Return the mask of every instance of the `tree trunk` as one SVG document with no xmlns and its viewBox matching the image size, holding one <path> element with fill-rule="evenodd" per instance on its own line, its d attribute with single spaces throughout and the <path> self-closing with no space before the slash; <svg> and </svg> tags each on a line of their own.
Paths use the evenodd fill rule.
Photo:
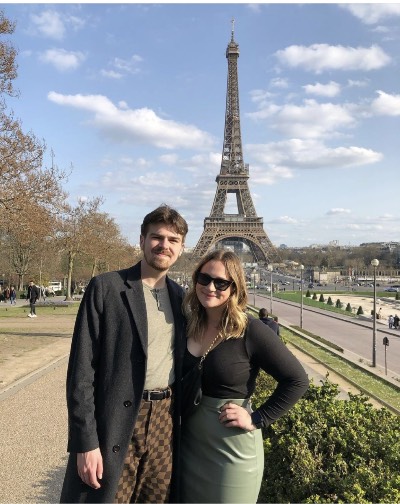
<svg viewBox="0 0 400 504">
<path fill-rule="evenodd" d="M 74 264 L 75 252 L 69 252 L 68 257 L 68 268 L 67 285 L 66 300 L 72 300 L 71 290 L 72 282 L 72 273 Z"/>
</svg>

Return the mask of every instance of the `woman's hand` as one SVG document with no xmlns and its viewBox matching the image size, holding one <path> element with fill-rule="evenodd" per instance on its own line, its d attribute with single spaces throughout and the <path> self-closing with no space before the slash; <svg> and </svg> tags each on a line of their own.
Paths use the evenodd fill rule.
<svg viewBox="0 0 400 504">
<path fill-rule="evenodd" d="M 227 403 L 221 408 L 221 412 L 219 416 L 219 421 L 227 427 L 238 427 L 248 431 L 252 431 L 256 429 L 252 422 L 251 416 L 247 410 L 241 406 L 234 403 Z"/>
</svg>

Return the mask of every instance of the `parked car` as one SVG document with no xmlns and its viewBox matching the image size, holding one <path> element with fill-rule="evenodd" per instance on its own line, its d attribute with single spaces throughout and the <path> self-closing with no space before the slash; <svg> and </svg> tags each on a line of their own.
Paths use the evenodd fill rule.
<svg viewBox="0 0 400 504">
<path fill-rule="evenodd" d="M 384 291 L 389 292 L 399 292 L 399 289 L 394 287 L 387 287 L 389 288 L 385 288 Z"/>
</svg>

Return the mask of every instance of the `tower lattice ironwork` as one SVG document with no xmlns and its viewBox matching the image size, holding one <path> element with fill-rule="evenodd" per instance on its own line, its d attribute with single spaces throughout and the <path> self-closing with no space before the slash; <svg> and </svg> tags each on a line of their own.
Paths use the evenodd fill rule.
<svg viewBox="0 0 400 504">
<path fill-rule="evenodd" d="M 269 263 L 276 254 L 276 250 L 263 228 L 263 218 L 257 215 L 248 186 L 249 172 L 249 165 L 244 163 L 243 158 L 240 122 L 238 73 L 239 46 L 234 39 L 234 21 L 232 21 L 232 28 L 231 39 L 227 47 L 226 56 L 228 63 L 227 89 L 224 138 L 220 174 L 215 178 L 218 185 L 210 216 L 204 219 L 204 230 L 193 252 L 194 257 L 200 257 L 222 240 L 246 243 L 257 263 Z M 235 193 L 238 212 L 237 214 L 228 214 L 224 213 L 228 193 Z"/>
</svg>

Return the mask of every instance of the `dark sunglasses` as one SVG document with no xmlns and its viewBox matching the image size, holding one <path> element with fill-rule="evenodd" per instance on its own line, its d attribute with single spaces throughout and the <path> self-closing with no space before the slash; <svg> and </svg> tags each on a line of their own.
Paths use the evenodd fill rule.
<svg viewBox="0 0 400 504">
<path fill-rule="evenodd" d="M 199 272 L 197 278 L 197 283 L 198 283 L 203 286 L 207 286 L 212 282 L 214 283 L 215 289 L 219 290 L 220 291 L 224 291 L 228 289 L 233 283 L 233 281 L 219 278 L 213 278 L 207 274 Z"/>
</svg>

